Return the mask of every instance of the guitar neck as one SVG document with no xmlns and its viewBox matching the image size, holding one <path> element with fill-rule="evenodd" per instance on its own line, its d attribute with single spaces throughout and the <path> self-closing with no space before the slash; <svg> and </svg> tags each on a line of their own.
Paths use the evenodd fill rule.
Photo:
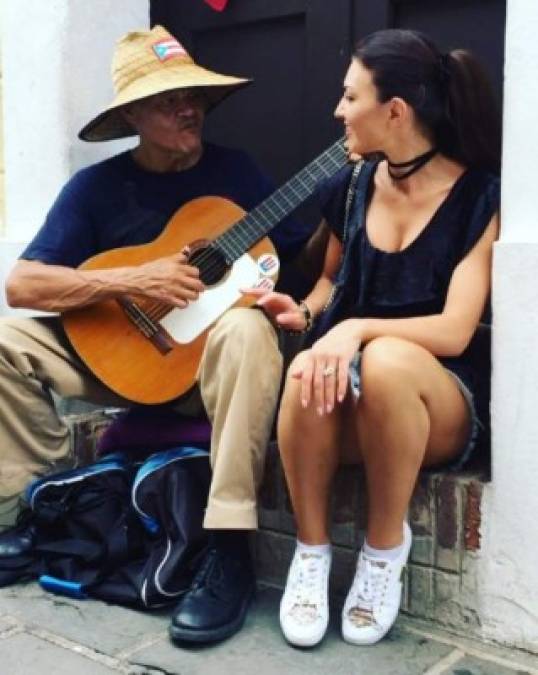
<svg viewBox="0 0 538 675">
<path fill-rule="evenodd" d="M 335 174 L 346 162 L 348 158 L 342 139 L 340 139 L 294 176 L 240 220 L 226 232 L 215 239 L 215 243 L 224 254 L 227 261 L 230 265 L 262 238 L 276 225 L 293 211 L 315 191 L 318 182 L 323 178 L 327 178 Z"/>
</svg>

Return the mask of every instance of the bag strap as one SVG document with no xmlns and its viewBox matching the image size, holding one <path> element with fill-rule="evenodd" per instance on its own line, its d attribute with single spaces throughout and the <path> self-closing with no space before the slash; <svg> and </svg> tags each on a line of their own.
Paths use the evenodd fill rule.
<svg viewBox="0 0 538 675">
<path fill-rule="evenodd" d="M 354 166 L 351 175 L 346 196 L 344 223 L 341 252 L 340 256 L 339 271 L 343 264 L 346 251 L 346 246 L 348 238 L 351 209 L 354 199 L 356 193 L 356 189 L 359 177 L 365 161 L 361 158 Z M 335 282 L 332 287 L 328 298 L 321 311 L 320 316 L 326 312 L 331 306 L 335 298 L 337 287 Z"/>
<path fill-rule="evenodd" d="M 355 165 L 352 172 L 346 198 L 343 235 L 342 240 L 342 251 L 341 255 L 343 259 L 346 242 L 347 244 L 348 233 L 350 218 L 351 208 L 355 195 L 357 185 L 360 173 L 364 164 L 364 159 L 361 158 Z"/>
</svg>

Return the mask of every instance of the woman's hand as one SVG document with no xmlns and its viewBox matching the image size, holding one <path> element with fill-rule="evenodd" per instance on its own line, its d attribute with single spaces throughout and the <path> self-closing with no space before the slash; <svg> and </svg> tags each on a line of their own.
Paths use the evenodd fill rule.
<svg viewBox="0 0 538 675">
<path fill-rule="evenodd" d="M 305 314 L 291 296 L 285 294 L 258 288 L 240 289 L 244 295 L 251 295 L 258 298 L 256 304 L 264 309 L 267 314 L 281 327 L 287 330 L 303 331 L 306 327 L 306 321 Z"/>
<path fill-rule="evenodd" d="M 319 340 L 315 342 L 312 348 L 306 352 L 302 367 L 292 372 L 292 378 L 301 379 L 301 400 L 303 407 L 307 407 L 313 399 L 318 414 L 330 413 L 334 408 L 336 401 L 342 402 L 345 396 L 348 384 L 348 378 L 349 364 L 361 346 L 360 319 L 351 319 L 338 324 Z"/>
</svg>

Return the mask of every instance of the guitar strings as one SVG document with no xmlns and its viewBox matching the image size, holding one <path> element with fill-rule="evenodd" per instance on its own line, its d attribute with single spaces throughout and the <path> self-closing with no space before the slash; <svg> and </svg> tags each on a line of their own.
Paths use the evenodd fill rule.
<svg viewBox="0 0 538 675">
<path fill-rule="evenodd" d="M 321 176 L 311 173 L 310 169 L 315 168 L 319 170 L 325 175 L 332 175 L 331 171 L 326 171 L 324 166 L 314 166 L 320 161 L 320 157 L 271 196 L 259 205 L 249 214 L 236 223 L 229 231 L 218 237 L 215 241 L 221 240 L 221 244 L 225 254 L 229 252 L 224 245 L 224 240 L 229 239 L 232 254 L 236 259 L 247 250 L 251 241 L 250 237 L 243 238 L 240 233 L 242 226 L 248 236 L 251 224 L 260 226 L 256 213 L 263 215 L 264 209 L 273 218 L 281 219 L 291 212 L 296 206 L 293 201 L 288 200 L 284 188 L 289 189 L 295 196 L 298 201 L 302 201 L 310 194 L 315 184 Z M 154 302 L 144 303 L 144 311 L 151 320 L 158 321 L 174 308 L 171 303 Z M 203 263 L 210 262 L 213 255 L 213 250 L 208 246 L 207 253 L 202 252 L 197 264 L 200 270 L 209 274 L 217 271 L 221 264 L 220 260 L 211 264 L 203 271 Z M 235 230 L 239 231 L 236 240 L 241 245 L 238 252 L 232 246 Z M 327 160 L 332 163 L 332 168 L 340 168 L 341 163 L 328 155 Z M 311 180 L 309 185 L 305 184 L 300 178 L 304 172 Z M 277 201 L 278 197 L 287 202 L 288 208 L 282 208 Z M 254 227 L 250 233 L 255 237 L 254 242 L 259 237 L 259 231 Z M 294 190 L 294 182 L 299 183 L 298 187 L 299 191 Z M 276 212 L 270 207 L 275 201 Z"/>
<path fill-rule="evenodd" d="M 249 248 L 252 240 L 256 241 L 259 235 L 259 229 L 250 225 L 266 225 L 258 220 L 257 215 L 263 215 L 264 209 L 273 218 L 282 219 L 296 207 L 298 202 L 302 201 L 312 192 L 312 188 L 320 178 L 319 173 L 312 175 L 309 165 L 300 174 L 290 181 L 272 196 L 264 201 L 249 214 L 233 226 L 229 231 L 218 237 L 215 241 L 221 243 L 225 253 L 229 252 L 223 244 L 229 240 L 231 253 L 237 258 Z M 289 201 L 283 188 L 289 189 L 296 197 L 296 201 Z M 341 163 L 329 155 L 328 159 L 332 164 L 332 168 L 340 168 Z M 310 186 L 299 178 L 303 172 L 309 174 L 310 179 Z M 240 246 L 239 250 L 234 250 L 234 230 L 239 230 L 236 240 Z M 279 197 L 288 203 L 288 209 L 281 207 L 278 203 Z M 212 255 L 210 251 L 205 258 L 203 253 L 198 262 L 202 264 Z M 332 175 L 331 171 L 326 171 L 324 166 L 316 167 L 325 175 Z M 243 238 L 240 233 L 242 227 L 247 234 L 251 233 L 251 237 Z M 213 267 L 208 269 L 214 271 L 218 268 L 218 263 Z M 299 183 L 297 192 L 294 186 L 294 182 Z"/>
<path fill-rule="evenodd" d="M 218 237 L 212 242 L 221 248 L 225 255 L 232 258 L 232 263 L 249 249 L 251 245 L 257 241 L 260 235 L 260 224 L 262 227 L 262 237 L 265 232 L 264 214 L 266 220 L 267 214 L 273 219 L 282 220 L 312 193 L 313 189 L 320 178 L 334 175 L 334 170 L 340 168 L 347 157 L 343 144 L 342 138 L 332 146 L 269 197 L 263 201 L 252 211 L 234 224 L 229 230 Z M 174 308 L 173 304 L 155 301 L 144 302 L 140 307 L 146 317 L 154 321 L 158 321 Z M 206 251 L 202 252 L 197 262 L 197 266 L 201 272 L 208 274 L 215 273 L 221 265 L 221 261 L 211 262 L 214 257 L 214 247 L 208 246 Z M 287 192 L 292 192 L 295 199 L 288 200 Z M 279 201 L 285 202 L 287 208 L 280 205 Z M 209 262 L 208 268 L 203 269 L 205 262 Z M 241 228 L 246 236 L 242 237 Z M 258 215 L 263 218 L 260 222 Z M 238 242 L 239 248 L 234 247 Z M 309 181 L 303 180 L 303 176 Z"/>
<path fill-rule="evenodd" d="M 238 222 L 228 231 L 218 237 L 215 241 L 223 243 L 225 239 L 230 239 L 232 244 L 235 230 L 239 230 L 237 239 L 241 247 L 237 252 L 231 245 L 231 252 L 236 257 L 247 250 L 251 241 L 259 236 L 259 230 L 255 227 L 251 229 L 251 225 L 260 225 L 257 214 L 263 215 L 265 209 L 272 218 L 283 218 L 287 215 L 312 192 L 312 189 L 321 177 L 320 174 L 327 176 L 333 175 L 334 171 L 342 166 L 342 161 L 346 156 L 343 146 L 339 140 L 337 143 L 306 167 L 298 174 Z M 287 190 L 293 192 L 296 197 L 295 201 L 289 201 L 286 194 Z M 250 232 L 251 237 L 241 238 L 240 226 L 245 229 L 247 236 Z M 277 202 L 281 199 L 288 203 L 288 208 L 282 208 Z M 211 255 L 210 251 L 206 257 L 201 256 L 199 261 L 202 265 Z M 307 174 L 310 179 L 309 184 L 302 180 L 302 174 Z M 333 157 L 336 151 L 340 151 L 338 157 Z M 327 167 L 325 163 L 331 163 L 333 167 Z M 318 171 L 311 172 L 311 168 Z"/>
</svg>

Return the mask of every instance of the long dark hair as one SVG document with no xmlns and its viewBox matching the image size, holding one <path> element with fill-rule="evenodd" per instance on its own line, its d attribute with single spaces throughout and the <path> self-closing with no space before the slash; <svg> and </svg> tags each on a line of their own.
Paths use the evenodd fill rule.
<svg viewBox="0 0 538 675">
<path fill-rule="evenodd" d="M 380 102 L 384 102 L 393 97 L 400 97 L 412 107 L 418 120 L 440 152 L 468 167 L 482 167 L 499 174 L 501 147 L 501 122 L 499 108 L 489 81 L 483 69 L 472 53 L 465 50 L 455 50 L 443 55 L 433 42 L 419 31 L 389 29 L 375 32 L 361 39 L 352 55 L 371 71 Z"/>
</svg>

